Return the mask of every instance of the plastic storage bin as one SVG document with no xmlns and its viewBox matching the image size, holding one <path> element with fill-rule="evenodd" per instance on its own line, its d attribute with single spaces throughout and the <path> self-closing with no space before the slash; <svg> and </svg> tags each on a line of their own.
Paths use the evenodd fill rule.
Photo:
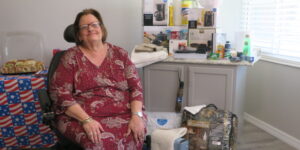
<svg viewBox="0 0 300 150">
<path fill-rule="evenodd" d="M 32 59 L 40 61 L 43 61 L 43 56 L 44 46 L 42 37 L 39 33 L 31 32 L 9 32 L 5 34 L 4 38 L 2 51 L 0 55 L 2 59 L 1 63 L 3 64 L 8 61 L 14 59 Z"/>
</svg>

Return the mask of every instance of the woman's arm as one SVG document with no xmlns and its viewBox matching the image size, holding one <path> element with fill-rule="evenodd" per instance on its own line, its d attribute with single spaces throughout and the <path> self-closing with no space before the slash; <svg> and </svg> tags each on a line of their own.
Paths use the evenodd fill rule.
<svg viewBox="0 0 300 150">
<path fill-rule="evenodd" d="M 65 114 L 66 114 L 71 117 L 77 119 L 78 121 L 82 121 L 90 117 L 81 107 L 79 104 L 76 104 L 69 106 L 65 112 Z"/>
<path fill-rule="evenodd" d="M 130 104 L 131 108 L 131 112 L 133 113 L 138 112 L 142 112 L 143 103 L 140 101 L 133 100 L 133 102 L 132 100 Z"/>
<path fill-rule="evenodd" d="M 140 112 L 142 112 L 142 108 L 143 104 L 141 101 L 137 101 L 133 100 L 130 104 L 131 108 L 132 116 L 130 121 L 129 122 L 127 136 L 132 132 L 135 140 L 138 143 L 142 144 L 144 140 L 145 132 L 145 125 L 143 120 L 144 118 L 139 116 L 133 113 Z"/>
<path fill-rule="evenodd" d="M 65 112 L 68 116 L 69 116 L 76 119 L 82 123 L 82 125 L 88 136 L 94 143 L 99 143 L 101 140 L 101 130 L 102 132 L 104 131 L 101 125 L 96 121 L 91 118 L 82 108 L 79 104 L 76 104 L 69 106 Z"/>
<path fill-rule="evenodd" d="M 145 122 L 144 120 L 145 118 L 138 115 L 135 113 L 142 113 L 144 107 L 143 106 L 143 91 L 141 81 L 139 77 L 136 69 L 135 66 L 129 58 L 128 54 L 124 53 L 123 57 L 125 76 L 129 87 L 128 92 L 129 90 L 130 95 L 129 99 L 131 112 L 132 114 L 131 118 L 129 122 L 127 136 L 131 133 L 133 134 L 134 138 L 137 143 L 142 144 L 144 139 L 145 133 Z"/>
</svg>

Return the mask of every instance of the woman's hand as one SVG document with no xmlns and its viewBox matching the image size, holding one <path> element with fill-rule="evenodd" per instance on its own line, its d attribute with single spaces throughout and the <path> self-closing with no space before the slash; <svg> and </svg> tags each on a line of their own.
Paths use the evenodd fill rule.
<svg viewBox="0 0 300 150">
<path fill-rule="evenodd" d="M 131 120 L 129 122 L 128 129 L 128 133 L 127 131 L 126 136 L 130 135 L 131 131 L 134 137 L 134 139 L 137 143 L 141 143 L 141 145 L 144 141 L 145 131 L 145 125 L 143 121 L 143 119 L 136 115 L 132 115 Z"/>
<path fill-rule="evenodd" d="M 86 123 L 83 124 L 83 127 L 90 140 L 94 143 L 100 143 L 101 137 L 101 132 L 103 132 L 104 131 L 101 125 L 98 121 L 94 120 L 93 120 L 91 121 L 90 121 Z"/>
</svg>

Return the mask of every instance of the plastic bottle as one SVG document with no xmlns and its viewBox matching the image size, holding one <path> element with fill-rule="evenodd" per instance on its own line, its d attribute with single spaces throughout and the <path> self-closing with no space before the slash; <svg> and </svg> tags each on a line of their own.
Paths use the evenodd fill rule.
<svg viewBox="0 0 300 150">
<path fill-rule="evenodd" d="M 243 55 L 246 56 L 251 56 L 251 46 L 250 35 L 248 34 L 246 34 L 244 40 L 243 51 Z"/>
<path fill-rule="evenodd" d="M 181 0 L 173 0 L 173 5 L 174 3 L 173 7 L 174 5 L 174 16 L 173 14 L 174 24 L 176 26 L 180 26 L 181 24 Z"/>
<path fill-rule="evenodd" d="M 190 0 L 182 0 L 181 3 L 181 24 L 183 25 L 187 25 L 188 23 L 188 14 L 189 10 L 192 6 L 192 2 L 194 1 Z"/>
<path fill-rule="evenodd" d="M 174 26 L 174 6 L 173 1 L 170 1 L 169 6 L 169 26 Z"/>
<path fill-rule="evenodd" d="M 180 81 L 179 86 L 179 88 L 177 92 L 176 102 L 175 109 L 176 112 L 180 112 L 181 110 L 183 99 L 183 94 L 184 82 L 182 81 Z"/>
<path fill-rule="evenodd" d="M 220 60 L 221 59 L 224 58 L 224 45 L 220 44 L 218 45 L 217 46 L 217 52 L 219 55 Z"/>
<path fill-rule="evenodd" d="M 231 46 L 230 41 L 226 41 L 225 48 L 225 53 L 224 58 L 228 58 L 232 55 L 230 53 L 231 49 Z"/>
<path fill-rule="evenodd" d="M 213 47 L 212 42 L 213 41 L 209 40 L 207 42 L 207 57 L 211 57 L 210 56 L 213 52 Z"/>
</svg>

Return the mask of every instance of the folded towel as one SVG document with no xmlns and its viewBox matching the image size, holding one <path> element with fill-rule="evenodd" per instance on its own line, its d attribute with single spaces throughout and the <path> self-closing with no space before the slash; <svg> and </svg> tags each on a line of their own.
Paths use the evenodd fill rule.
<svg viewBox="0 0 300 150">
<path fill-rule="evenodd" d="M 154 130 L 151 136 L 151 150 L 174 150 L 174 144 L 175 140 L 185 135 L 187 131 L 187 128 L 182 127 L 184 128 L 168 129 L 158 129 Z"/>
<path fill-rule="evenodd" d="M 206 105 L 196 105 L 198 106 L 184 107 L 184 110 L 186 110 L 194 115 L 199 112 L 202 108 L 206 107 Z"/>
<path fill-rule="evenodd" d="M 131 55 L 131 59 L 132 61 L 136 66 L 138 68 L 154 63 L 165 59 L 168 57 L 168 53 L 167 52 L 162 50 L 163 51 L 149 52 L 139 52 L 137 53 L 134 48 L 134 50 L 132 50 Z"/>
</svg>

